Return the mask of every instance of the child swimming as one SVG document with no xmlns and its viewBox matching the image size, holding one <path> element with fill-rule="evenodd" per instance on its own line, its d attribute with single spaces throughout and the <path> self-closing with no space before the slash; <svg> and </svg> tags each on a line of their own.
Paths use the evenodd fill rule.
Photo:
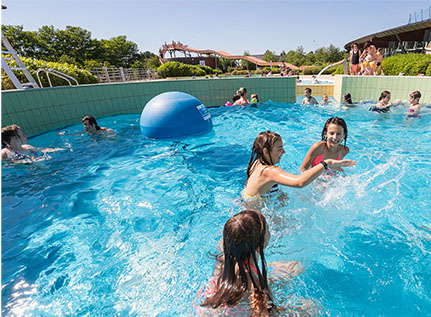
<svg viewBox="0 0 431 317">
<path fill-rule="evenodd" d="M 391 106 L 393 106 L 393 105 L 390 101 L 391 95 L 389 91 L 383 91 L 381 94 L 380 98 L 379 96 L 379 102 L 374 106 L 369 109 L 369 111 L 372 111 L 384 113 L 389 111 Z"/>
<path fill-rule="evenodd" d="M 316 179 L 323 171 L 332 168 L 340 168 L 346 166 L 353 166 L 357 162 L 350 160 L 337 160 L 330 158 L 323 159 L 319 164 L 299 175 L 293 175 L 274 165 L 279 163 L 283 154 L 285 153 L 282 140 L 279 134 L 269 131 L 259 133 L 253 144 L 251 157 L 247 169 L 247 177 L 245 186 L 241 196 L 246 200 L 255 199 L 261 199 L 269 196 L 278 190 L 278 184 L 287 186 L 300 188 L 306 186 Z"/>
<path fill-rule="evenodd" d="M 311 88 L 305 88 L 304 91 L 304 97 L 302 101 L 302 104 L 318 104 L 317 100 L 313 97 L 311 96 L 312 92 Z"/>
<path fill-rule="evenodd" d="M 247 100 L 248 93 L 246 88 L 245 87 L 241 87 L 236 93 L 237 94 L 241 97 L 239 99 L 235 101 L 233 105 L 237 105 L 248 104 L 249 102 L 248 98 Z"/>
<path fill-rule="evenodd" d="M 320 104 L 324 105 L 328 105 L 330 103 L 329 98 L 327 94 L 323 94 L 322 96 L 322 100 Z"/>
<path fill-rule="evenodd" d="M 411 117 L 409 118 L 416 117 L 420 117 L 420 112 L 421 106 L 419 103 L 419 101 L 421 97 L 421 95 L 420 91 L 414 91 L 409 95 L 409 99 L 410 105 L 407 113 L 407 117 Z"/>
<path fill-rule="evenodd" d="M 65 149 L 59 148 L 38 148 L 31 145 L 27 143 L 27 137 L 20 127 L 15 124 L 8 126 L 4 127 L 1 131 L 2 136 L 2 145 L 1 156 L 2 160 L 9 161 L 16 163 L 26 163 L 39 160 L 41 159 L 43 153 L 54 152 L 59 151 Z"/>
<path fill-rule="evenodd" d="M 324 161 L 328 159 L 341 160 L 349 153 L 349 149 L 346 145 L 347 137 L 347 126 L 343 118 L 333 117 L 327 120 L 322 131 L 321 138 L 322 140 L 312 145 L 308 151 L 300 168 L 301 173 L 307 170 L 311 167 L 314 167 L 320 164 Z M 342 140 L 344 140 L 344 145 L 341 145 Z M 337 168 L 341 171 L 343 169 Z"/>
<path fill-rule="evenodd" d="M 207 307 L 225 309 L 224 313 L 234 316 L 245 312 L 249 316 L 269 316 L 285 310 L 276 306 L 268 284 L 267 267 L 264 251 L 270 241 L 270 234 L 267 222 L 263 214 L 255 210 L 244 210 L 230 218 L 224 225 L 222 253 L 215 257 L 217 261 L 214 271 L 213 277 L 209 282 L 204 294 L 205 298 L 201 306 Z M 299 262 L 292 261 L 283 263 L 274 263 L 284 275 L 285 279 L 290 279 L 303 271 L 302 267 Z M 313 308 L 309 306 L 301 308 L 303 312 L 307 310 L 311 313 Z M 246 302 L 248 307 L 243 307 L 242 302 Z"/>
</svg>

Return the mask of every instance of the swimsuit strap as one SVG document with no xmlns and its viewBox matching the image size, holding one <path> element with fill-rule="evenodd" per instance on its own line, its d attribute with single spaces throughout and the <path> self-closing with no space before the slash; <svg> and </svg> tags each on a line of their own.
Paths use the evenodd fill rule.
<svg viewBox="0 0 431 317">
<path fill-rule="evenodd" d="M 257 275 L 258 275 L 258 272 L 256 268 L 250 264 L 249 263 L 246 259 L 244 262 L 244 263 L 254 270 Z"/>
</svg>

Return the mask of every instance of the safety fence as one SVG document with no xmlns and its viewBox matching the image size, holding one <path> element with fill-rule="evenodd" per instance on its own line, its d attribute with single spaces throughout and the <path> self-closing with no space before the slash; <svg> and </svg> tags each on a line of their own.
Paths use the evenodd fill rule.
<svg viewBox="0 0 431 317">
<path fill-rule="evenodd" d="M 100 67 L 96 68 L 92 68 L 91 73 L 96 76 L 97 76 L 99 83 L 105 83 L 133 81 L 137 81 L 157 79 L 158 77 L 157 72 L 151 69 L 137 68 L 126 68 L 118 67 L 120 68 Z"/>
</svg>

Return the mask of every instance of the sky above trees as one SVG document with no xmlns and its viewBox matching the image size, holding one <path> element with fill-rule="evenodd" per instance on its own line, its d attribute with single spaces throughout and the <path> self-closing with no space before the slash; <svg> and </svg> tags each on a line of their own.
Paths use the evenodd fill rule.
<svg viewBox="0 0 431 317">
<path fill-rule="evenodd" d="M 252 54 L 262 54 L 267 50 L 280 54 L 283 50 L 287 52 L 302 46 L 306 52 L 331 45 L 342 48 L 346 42 L 363 36 L 408 23 L 409 13 L 426 9 L 431 5 L 429 1 L 391 1 L 385 0 L 369 1 L 338 0 L 334 1 L 317 0 L 311 1 L 288 0 L 278 1 L 235 0 L 231 1 L 209 0 L 167 0 L 163 1 L 149 0 L 125 0 L 121 1 L 103 0 L 40 0 L 5 0 L 1 2 L 9 8 L 2 11 L 2 24 L 15 25 L 23 25 L 24 30 L 36 30 L 45 25 L 52 25 L 56 28 L 63 29 L 67 26 L 76 26 L 90 31 L 95 39 L 108 39 L 123 35 L 129 40 L 137 44 L 140 51 L 150 51 L 156 54 L 162 43 L 176 40 L 195 48 L 223 50 L 233 54 L 241 54 L 246 50 Z"/>
</svg>

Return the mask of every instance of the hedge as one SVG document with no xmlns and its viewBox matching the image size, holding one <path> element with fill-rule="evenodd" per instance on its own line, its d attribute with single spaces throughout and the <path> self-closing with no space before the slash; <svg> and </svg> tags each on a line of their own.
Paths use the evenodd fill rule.
<svg viewBox="0 0 431 317">
<path fill-rule="evenodd" d="M 213 74 L 215 71 L 211 68 L 207 66 L 197 65 L 191 65 L 185 64 L 178 62 L 172 61 L 166 63 L 157 68 L 158 75 L 164 78 L 169 77 L 177 77 L 200 76 L 204 76 L 207 74 Z M 209 69 L 211 69 L 211 73 Z"/>
<path fill-rule="evenodd" d="M 37 69 L 42 68 L 46 69 L 53 68 L 75 78 L 79 84 L 90 84 L 98 82 L 97 77 L 93 75 L 88 71 L 77 67 L 76 65 L 65 63 L 49 62 L 32 58 L 20 57 L 23 63 L 39 85 L 36 75 Z M 15 89 L 15 88 L 8 76 L 6 76 L 2 70 L 2 90 Z M 50 75 L 51 82 L 53 86 L 63 86 L 68 84 L 65 80 L 53 75 Z M 43 87 L 49 87 L 49 83 L 45 74 L 45 72 L 40 72 L 39 74 Z M 20 71 L 16 71 L 15 74 L 21 82 L 27 82 L 25 75 Z M 16 62 L 11 60 L 10 67 L 17 67 Z M 71 81 L 73 85 L 75 81 Z"/>
<path fill-rule="evenodd" d="M 404 73 L 405 76 L 416 76 L 420 73 L 424 74 L 427 76 L 431 76 L 431 55 L 417 54 L 401 54 L 399 55 L 392 56 L 383 59 L 382 66 L 386 75 L 393 76 L 397 76 L 401 73 Z M 342 65 L 340 65 L 332 75 L 343 74 Z"/>
</svg>

